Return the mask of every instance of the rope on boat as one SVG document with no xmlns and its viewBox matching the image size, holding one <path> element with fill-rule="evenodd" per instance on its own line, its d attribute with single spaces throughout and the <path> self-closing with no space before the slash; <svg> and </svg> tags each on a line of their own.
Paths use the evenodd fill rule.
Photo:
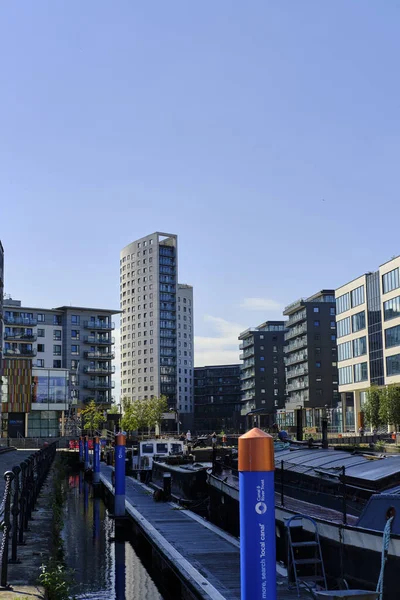
<svg viewBox="0 0 400 600">
<path fill-rule="evenodd" d="M 394 518 L 394 515 L 387 520 L 383 533 L 383 542 L 381 558 L 381 566 L 379 578 L 376 590 L 379 594 L 379 599 L 382 600 L 383 596 L 384 580 L 384 575 L 385 567 L 388 555 L 388 551 L 391 534 L 392 523 Z"/>
</svg>

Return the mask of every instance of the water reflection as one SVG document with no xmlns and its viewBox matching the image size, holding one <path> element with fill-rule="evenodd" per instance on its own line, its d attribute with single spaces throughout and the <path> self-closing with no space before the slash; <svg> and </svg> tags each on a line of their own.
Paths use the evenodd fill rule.
<svg viewBox="0 0 400 600">
<path fill-rule="evenodd" d="M 81 474 L 69 477 L 63 536 L 67 565 L 74 570 L 77 587 L 73 591 L 77 598 L 90 598 L 98 600 L 162 600 L 160 593 L 130 543 L 119 539 L 114 542 L 114 521 L 109 518 L 107 510 L 101 498 L 93 498 L 92 490 L 88 483 L 81 480 Z"/>
</svg>

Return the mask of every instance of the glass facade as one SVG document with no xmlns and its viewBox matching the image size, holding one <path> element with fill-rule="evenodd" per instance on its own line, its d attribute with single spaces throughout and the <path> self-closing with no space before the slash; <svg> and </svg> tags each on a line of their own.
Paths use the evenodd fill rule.
<svg viewBox="0 0 400 600">
<path fill-rule="evenodd" d="M 340 368 L 338 369 L 339 377 L 339 385 L 344 385 L 349 384 L 353 382 L 353 371 L 351 366 L 345 366 L 347 367 Z"/>
<path fill-rule="evenodd" d="M 400 317 L 400 296 L 398 296 L 394 298 L 385 302 L 383 306 L 384 308 L 384 321 L 389 320 L 395 318 Z"/>
<path fill-rule="evenodd" d="M 400 374 L 400 354 L 390 356 L 386 358 L 386 363 L 387 375 L 390 376 L 396 375 Z"/>
<path fill-rule="evenodd" d="M 355 383 L 365 381 L 369 380 L 368 379 L 368 366 L 367 362 L 366 362 L 354 365 L 354 381 Z"/>
<path fill-rule="evenodd" d="M 36 404 L 67 404 L 69 397 L 69 390 L 68 371 L 62 370 L 45 370 L 33 369 L 33 383 L 32 402 Z"/>
<path fill-rule="evenodd" d="M 356 357 L 361 356 L 367 353 L 367 351 L 366 336 L 364 336 L 353 340 L 353 356 Z"/>
<path fill-rule="evenodd" d="M 394 347 L 400 345 L 400 325 L 386 329 L 385 332 L 385 347 L 388 348 Z"/>
<path fill-rule="evenodd" d="M 351 304 L 352 308 L 353 308 L 362 304 L 365 302 L 364 287 L 363 285 L 351 291 Z"/>
<path fill-rule="evenodd" d="M 350 334 L 351 331 L 350 326 L 350 317 L 347 317 L 347 318 L 337 321 L 337 337 L 339 338 L 344 336 Z"/>
<path fill-rule="evenodd" d="M 160 394 L 167 396 L 168 400 L 169 406 L 176 407 L 177 383 L 177 348 L 176 301 L 176 248 L 171 245 L 164 245 L 160 244 L 159 249 L 160 315 Z"/>
<path fill-rule="evenodd" d="M 368 313 L 368 336 L 369 358 L 369 375 L 371 384 L 384 385 L 383 343 L 382 328 L 382 321 L 381 298 L 379 280 L 379 272 L 375 272 L 367 275 L 366 280 L 367 307 Z"/>
<path fill-rule="evenodd" d="M 350 295 L 351 294 L 347 293 L 336 299 L 336 314 L 340 314 L 350 309 Z"/>
<path fill-rule="evenodd" d="M 59 411 L 46 410 L 44 411 L 32 411 L 28 416 L 28 437 L 58 437 L 60 434 L 60 420 Z"/>
<path fill-rule="evenodd" d="M 366 327 L 365 312 L 366 311 L 362 311 L 352 316 L 352 329 L 353 333 L 354 333 L 365 328 Z"/>
<path fill-rule="evenodd" d="M 389 292 L 400 287 L 399 268 L 396 268 L 382 276 L 382 286 L 384 294 Z"/>
<path fill-rule="evenodd" d="M 346 360 L 352 358 L 352 345 L 351 341 L 340 344 L 339 343 L 337 347 L 338 351 L 338 361 L 341 361 Z"/>
</svg>

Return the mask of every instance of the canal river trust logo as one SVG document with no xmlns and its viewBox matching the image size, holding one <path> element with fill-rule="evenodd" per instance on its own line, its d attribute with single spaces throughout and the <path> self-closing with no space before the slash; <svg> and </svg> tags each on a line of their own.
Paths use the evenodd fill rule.
<svg viewBox="0 0 400 600">
<path fill-rule="evenodd" d="M 257 514 L 262 515 L 267 511 L 267 506 L 264 501 L 265 499 L 265 488 L 264 479 L 261 479 L 260 483 L 261 484 L 256 487 L 257 493 L 257 502 L 255 506 L 255 510 Z"/>
</svg>

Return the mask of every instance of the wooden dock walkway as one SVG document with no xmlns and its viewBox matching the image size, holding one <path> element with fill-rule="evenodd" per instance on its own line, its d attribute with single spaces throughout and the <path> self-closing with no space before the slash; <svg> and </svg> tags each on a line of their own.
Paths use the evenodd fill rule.
<svg viewBox="0 0 400 600">
<path fill-rule="evenodd" d="M 149 540 L 165 558 L 181 580 L 188 584 L 198 597 L 205 600 L 240 600 L 240 548 L 238 540 L 190 511 L 186 510 L 171 502 L 154 502 L 153 497 L 153 490 L 131 477 L 126 477 L 126 511 L 135 521 Z M 278 600 L 295 600 L 297 593 L 288 590 L 286 580 L 278 570 L 277 576 Z M 111 477 L 113 468 L 101 462 L 101 482 L 114 494 Z M 311 598 L 306 593 L 303 598 Z"/>
</svg>

